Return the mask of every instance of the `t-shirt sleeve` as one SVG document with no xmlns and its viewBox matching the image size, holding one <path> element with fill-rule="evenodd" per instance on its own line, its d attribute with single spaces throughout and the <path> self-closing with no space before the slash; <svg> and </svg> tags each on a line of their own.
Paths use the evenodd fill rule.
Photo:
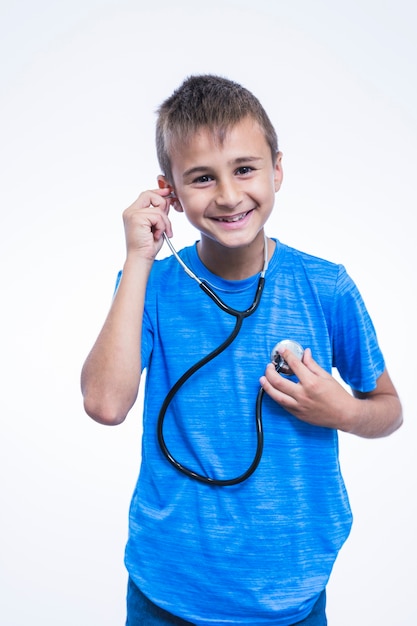
<svg viewBox="0 0 417 626">
<path fill-rule="evenodd" d="M 347 273 L 344 267 L 340 266 L 339 272 L 336 284 L 336 294 L 333 307 L 332 318 L 333 365 L 338 371 L 343 380 L 352 388 L 361 392 L 368 392 L 375 389 L 379 376 L 383 373 L 385 366 L 384 359 L 378 343 L 376 332 L 374 326 L 358 288 Z"/>
</svg>

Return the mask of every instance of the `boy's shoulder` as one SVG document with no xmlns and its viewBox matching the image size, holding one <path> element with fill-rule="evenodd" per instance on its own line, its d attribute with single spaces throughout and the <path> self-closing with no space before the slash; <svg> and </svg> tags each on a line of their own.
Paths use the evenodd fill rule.
<svg viewBox="0 0 417 626">
<path fill-rule="evenodd" d="M 346 273 L 345 267 L 342 264 L 299 249 L 275 240 L 277 245 L 275 255 L 277 264 L 282 271 L 294 273 L 295 271 L 304 272 L 311 278 L 321 279 L 327 277 L 327 279 L 335 279 Z"/>
<path fill-rule="evenodd" d="M 337 294 L 341 295 L 355 289 L 355 284 L 343 264 L 313 254 L 282 243 L 277 242 L 276 259 L 271 265 L 281 284 L 285 284 L 289 290 L 296 285 L 305 289 L 312 289 L 321 295 L 319 297 L 333 298 Z"/>
<path fill-rule="evenodd" d="M 343 266 L 339 263 L 311 253 L 289 245 L 281 242 L 277 239 L 273 239 L 276 241 L 278 252 L 282 252 L 290 259 L 313 266 L 327 267 L 337 269 Z"/>
</svg>

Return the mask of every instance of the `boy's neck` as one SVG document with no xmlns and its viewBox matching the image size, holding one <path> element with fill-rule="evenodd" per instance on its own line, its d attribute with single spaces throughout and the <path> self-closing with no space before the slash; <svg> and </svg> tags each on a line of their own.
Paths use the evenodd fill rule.
<svg viewBox="0 0 417 626">
<path fill-rule="evenodd" d="M 270 259 L 275 248 L 275 242 L 265 237 L 262 230 L 252 243 L 243 248 L 228 248 L 219 244 L 215 241 L 203 236 L 197 245 L 197 248 L 200 259 L 211 272 L 227 280 L 242 280 L 261 272 L 264 266 L 265 258 L 265 242 L 268 247 L 268 260 Z"/>
</svg>

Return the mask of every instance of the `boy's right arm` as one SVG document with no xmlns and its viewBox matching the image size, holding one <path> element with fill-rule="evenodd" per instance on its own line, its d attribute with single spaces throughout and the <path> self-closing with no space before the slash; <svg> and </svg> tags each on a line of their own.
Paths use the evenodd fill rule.
<svg viewBox="0 0 417 626">
<path fill-rule="evenodd" d="M 160 189 L 142 193 L 139 197 L 123 214 L 127 253 L 121 280 L 102 329 L 83 366 L 81 377 L 81 386 L 85 409 L 88 415 L 98 422 L 111 425 L 121 423 L 135 402 L 139 387 L 141 368 L 141 341 L 143 313 L 147 281 L 155 258 L 163 243 L 163 232 L 172 237 L 171 225 L 168 216 L 171 200 L 168 189 Z"/>
</svg>

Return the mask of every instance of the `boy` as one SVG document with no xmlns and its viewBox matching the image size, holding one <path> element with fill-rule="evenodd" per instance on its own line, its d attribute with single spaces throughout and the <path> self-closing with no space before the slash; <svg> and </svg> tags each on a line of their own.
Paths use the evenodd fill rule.
<svg viewBox="0 0 417 626">
<path fill-rule="evenodd" d="M 343 267 L 295 250 L 263 234 L 282 180 L 282 158 L 273 126 L 256 97 L 239 85 L 221 76 L 192 76 L 160 106 L 157 127 L 157 152 L 163 174 L 158 177 L 158 189 L 144 192 L 124 213 L 127 254 L 121 278 L 106 322 L 83 368 L 82 387 L 86 412 L 103 424 L 120 424 L 136 401 L 141 371 L 147 368 L 141 470 L 131 505 L 126 561 L 129 576 L 127 624 L 250 624 L 321 626 L 325 624 L 325 589 L 336 555 L 349 534 L 352 516 L 338 462 L 337 429 L 370 438 L 388 435 L 402 424 L 400 401 L 386 369 L 373 327 L 360 295 Z M 180 252 L 181 260 L 204 285 L 191 279 L 174 257 L 154 261 L 165 238 L 173 235 L 168 213 L 171 206 L 184 214 L 201 233 L 200 241 Z M 285 346 L 278 349 L 293 375 L 282 375 L 270 361 L 274 344 L 289 338 L 305 348 L 301 359 Z M 351 395 L 330 375 L 334 365 L 352 390 Z M 208 297 L 206 285 L 216 294 Z M 263 419 L 263 435 L 258 423 Z"/>
</svg>

